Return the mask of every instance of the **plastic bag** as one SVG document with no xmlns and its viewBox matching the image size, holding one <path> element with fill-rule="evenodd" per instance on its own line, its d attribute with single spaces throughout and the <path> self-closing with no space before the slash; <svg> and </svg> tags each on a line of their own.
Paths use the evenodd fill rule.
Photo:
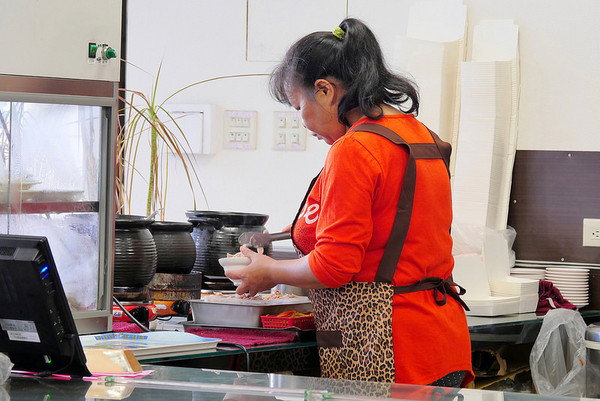
<svg viewBox="0 0 600 401">
<path fill-rule="evenodd" d="M 11 374 L 11 370 L 14 366 L 8 356 L 3 353 L 0 353 L 0 385 L 4 384 L 10 375 Z M 0 396 L 0 400 L 2 399 Z"/>
<path fill-rule="evenodd" d="M 531 376 L 538 394 L 547 395 L 580 397 L 585 395 L 586 379 L 585 375 L 586 353 L 585 340 L 586 324 L 578 312 L 566 309 L 551 309 L 544 317 L 540 331 L 531 351 L 530 359 Z"/>
<path fill-rule="evenodd" d="M 516 259 L 516 255 L 514 250 L 513 249 L 513 245 L 515 241 L 517 235 L 516 230 L 512 227 L 507 225 L 507 227 L 504 231 L 503 229 L 502 232 L 507 242 L 507 244 L 509 255 L 509 266 L 511 267 L 515 266 Z"/>
</svg>

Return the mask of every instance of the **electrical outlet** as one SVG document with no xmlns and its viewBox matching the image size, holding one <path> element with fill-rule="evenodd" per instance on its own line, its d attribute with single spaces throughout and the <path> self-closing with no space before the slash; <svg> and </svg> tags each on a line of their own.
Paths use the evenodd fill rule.
<svg viewBox="0 0 600 401">
<path fill-rule="evenodd" d="M 302 151 L 306 149 L 306 128 L 302 126 L 300 114 L 298 111 L 276 111 L 274 114 L 274 120 L 273 124 L 274 130 L 273 150 L 294 151 Z"/>
<path fill-rule="evenodd" d="M 224 148 L 229 149 L 254 150 L 257 146 L 257 111 L 247 111 L 225 110 Z"/>
<path fill-rule="evenodd" d="M 583 218 L 583 247 L 600 247 L 600 219 Z"/>
</svg>

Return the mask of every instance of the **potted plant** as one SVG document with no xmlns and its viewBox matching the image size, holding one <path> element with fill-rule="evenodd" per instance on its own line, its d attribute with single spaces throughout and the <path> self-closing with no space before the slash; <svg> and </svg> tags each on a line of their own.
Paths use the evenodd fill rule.
<svg viewBox="0 0 600 401">
<path fill-rule="evenodd" d="M 196 187 L 200 190 L 208 209 L 208 202 L 200 181 L 192 149 L 177 119 L 170 114 L 165 106 L 174 96 L 192 87 L 212 81 L 237 77 L 264 76 L 269 74 L 245 74 L 220 76 L 192 83 L 172 93 L 161 101 L 156 97 L 162 63 L 154 79 L 151 91 L 148 95 L 140 91 L 121 87 L 119 98 L 124 106 L 120 112 L 124 122 L 119 121 L 116 152 L 115 193 L 117 215 L 115 235 L 115 278 L 124 277 L 119 283 L 123 287 L 147 284 L 156 272 L 190 271 L 195 261 L 195 246 L 193 242 L 191 246 L 176 235 L 180 232 L 187 236 L 191 230 L 191 223 L 183 222 L 164 222 L 168 184 L 168 174 L 169 158 L 174 157 L 181 163 L 194 199 L 193 209 L 196 209 Z M 131 215 L 131 203 L 134 190 L 134 180 L 146 180 L 146 205 L 145 216 L 156 216 L 157 223 L 154 219 Z M 162 239 L 153 242 L 156 246 L 150 246 L 140 236 L 148 237 L 148 233 L 140 233 L 148 227 L 155 240 L 157 235 Z M 149 167 L 141 157 L 140 149 L 149 145 Z M 141 264 L 148 268 L 148 274 L 142 275 L 137 267 Z M 149 168 L 146 178 L 139 165 Z M 181 259 L 173 260 L 172 254 L 180 255 Z M 138 278 L 134 285 L 131 277 Z M 141 228 L 135 225 L 147 224 Z M 132 234 L 139 234 L 133 239 Z M 141 259 L 149 262 L 140 263 Z M 143 156 L 148 153 L 144 149 Z M 144 283 L 139 278 L 143 276 Z"/>
<path fill-rule="evenodd" d="M 195 184 L 199 189 L 208 208 L 206 195 L 201 185 L 191 147 L 177 120 L 165 109 L 165 104 L 176 95 L 194 86 L 217 80 L 240 77 L 263 76 L 269 75 L 264 73 L 228 75 L 215 77 L 190 84 L 172 93 L 160 102 L 156 96 L 162 64 L 158 69 L 150 95 L 136 90 L 121 87 L 119 99 L 125 104 L 121 112 L 124 118 L 124 123 L 119 128 L 116 153 L 116 211 L 121 214 L 130 212 L 134 178 L 143 179 L 143 174 L 136 168 L 141 141 L 146 140 L 149 145 L 150 152 L 149 156 L 150 160 L 146 191 L 146 216 L 158 210 L 157 219 L 163 220 L 166 207 L 166 197 L 168 186 L 168 174 L 169 156 L 174 157 L 180 161 L 186 175 L 188 185 L 194 196 L 193 209 L 196 209 Z"/>
</svg>

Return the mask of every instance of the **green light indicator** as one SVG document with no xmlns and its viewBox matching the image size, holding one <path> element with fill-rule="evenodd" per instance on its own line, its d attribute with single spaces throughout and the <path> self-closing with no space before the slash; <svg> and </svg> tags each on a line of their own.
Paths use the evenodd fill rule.
<svg viewBox="0 0 600 401">
<path fill-rule="evenodd" d="M 97 53 L 98 46 L 94 43 L 89 43 L 88 56 L 90 58 L 95 58 Z"/>
<path fill-rule="evenodd" d="M 106 51 L 106 55 L 107 59 L 111 59 L 116 58 L 116 51 L 112 48 L 108 47 Z"/>
</svg>

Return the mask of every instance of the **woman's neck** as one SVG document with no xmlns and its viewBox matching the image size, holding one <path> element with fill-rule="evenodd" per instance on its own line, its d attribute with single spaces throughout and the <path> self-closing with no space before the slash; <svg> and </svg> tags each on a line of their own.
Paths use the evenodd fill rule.
<svg viewBox="0 0 600 401">
<path fill-rule="evenodd" d="M 346 118 L 351 126 L 361 119 L 366 117 L 358 107 L 357 107 L 346 113 Z M 404 114 L 403 112 L 391 106 L 383 104 L 381 107 L 383 111 L 383 115 L 393 115 Z"/>
</svg>

